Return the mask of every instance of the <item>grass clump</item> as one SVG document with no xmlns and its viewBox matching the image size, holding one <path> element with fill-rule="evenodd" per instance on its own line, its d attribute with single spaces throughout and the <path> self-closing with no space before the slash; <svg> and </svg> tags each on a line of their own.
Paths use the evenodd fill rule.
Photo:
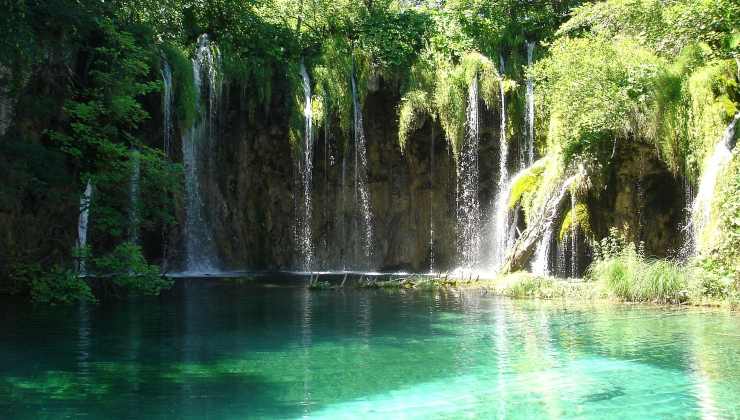
<svg viewBox="0 0 740 420">
<path fill-rule="evenodd" d="M 667 260 L 650 259 L 645 257 L 642 248 L 628 242 L 623 234 L 612 228 L 609 235 L 596 245 L 596 259 L 589 268 L 588 278 L 602 285 L 608 293 L 622 300 L 632 302 L 683 303 L 688 299 L 689 278 L 686 268 L 678 262 Z"/>
<path fill-rule="evenodd" d="M 564 280 L 548 276 L 539 276 L 526 272 L 517 272 L 500 278 L 497 283 L 496 293 L 507 297 L 516 298 L 557 299 L 582 299 L 586 300 L 598 298 L 601 294 L 601 290 L 593 284 L 581 281 Z"/>
</svg>

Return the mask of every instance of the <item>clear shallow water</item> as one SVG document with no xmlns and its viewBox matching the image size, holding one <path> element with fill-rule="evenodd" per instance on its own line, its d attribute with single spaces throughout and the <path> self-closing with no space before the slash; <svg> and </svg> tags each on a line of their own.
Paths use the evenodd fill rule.
<svg viewBox="0 0 740 420">
<path fill-rule="evenodd" d="M 4 301 L 0 309 L 3 318 L 0 342 L 0 418 L 386 418 L 626 418 L 737 418 L 740 414 L 740 316 L 719 311 L 625 306 L 566 306 L 556 303 L 508 300 L 469 292 L 387 292 L 375 290 L 308 291 L 294 278 L 282 276 L 245 284 L 232 279 L 177 280 L 175 288 L 160 297 L 69 308 L 35 308 Z"/>
</svg>

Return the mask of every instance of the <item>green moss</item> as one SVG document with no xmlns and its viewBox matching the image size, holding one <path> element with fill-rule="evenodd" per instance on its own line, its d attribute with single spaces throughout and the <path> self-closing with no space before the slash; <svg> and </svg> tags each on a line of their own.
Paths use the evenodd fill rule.
<svg viewBox="0 0 740 420">
<path fill-rule="evenodd" d="M 476 76 L 479 82 L 479 93 L 480 97 L 489 109 L 492 109 L 499 105 L 499 99 L 501 78 L 492 61 L 487 57 L 477 52 L 469 52 L 463 56 L 460 67 L 455 71 L 459 72 L 458 77 L 462 77 L 468 86 Z M 510 88 L 514 86 L 512 81 L 507 87 Z"/>
<path fill-rule="evenodd" d="M 458 62 L 454 62 L 448 57 L 427 52 L 414 67 L 411 71 L 406 91 L 399 107 L 399 143 L 403 150 L 411 133 L 419 127 L 422 118 L 426 115 L 439 120 L 447 141 L 453 152 L 453 157 L 457 159 L 465 133 L 467 119 L 468 91 L 472 82 L 477 79 L 479 96 L 487 108 L 494 109 L 499 106 L 499 94 L 502 87 L 507 91 L 516 88 L 514 81 L 503 81 L 492 61 L 487 57 L 473 50 L 463 55 Z"/>
<path fill-rule="evenodd" d="M 542 179 L 542 176 L 546 166 L 546 159 L 540 159 L 525 171 L 521 172 L 512 182 L 512 187 L 508 202 L 508 208 L 513 209 L 526 193 L 534 193 L 538 188 Z"/>
<path fill-rule="evenodd" d="M 569 209 L 563 219 L 559 233 L 559 238 L 561 241 L 570 234 L 572 227 L 576 227 L 589 237 L 592 234 L 588 209 L 584 203 L 577 203 L 574 208 Z"/>
<path fill-rule="evenodd" d="M 565 169 L 557 151 L 551 150 L 548 154 L 534 165 L 542 165 L 541 174 L 537 181 L 537 186 L 523 193 L 521 199 L 521 206 L 524 211 L 526 224 L 530 225 L 534 223 L 542 223 L 538 219 L 546 209 L 547 203 L 552 197 L 562 186 L 565 179 Z"/>
<path fill-rule="evenodd" d="M 431 103 L 427 93 L 421 90 L 414 90 L 406 93 L 402 99 L 399 108 L 399 124 L 398 141 L 402 151 L 405 151 L 408 139 L 411 134 L 419 128 L 422 118 L 426 115 L 434 117 L 435 115 L 431 107 Z"/>
<path fill-rule="evenodd" d="M 195 90 L 193 75 L 192 63 L 183 49 L 172 44 L 163 44 L 162 50 L 172 70 L 174 90 L 175 108 L 176 115 L 181 127 L 186 128 L 191 127 L 195 120 L 197 111 L 196 108 L 196 95 L 198 94 Z"/>
<path fill-rule="evenodd" d="M 688 148 L 689 162 L 698 168 L 702 167 L 704 161 L 714 147 L 730 120 L 738 110 L 738 105 L 730 98 L 738 96 L 738 83 L 736 79 L 737 67 L 735 60 L 714 60 L 699 68 L 691 74 L 686 84 L 687 94 L 690 101 L 689 122 L 689 133 L 690 139 Z"/>
<path fill-rule="evenodd" d="M 353 121 L 353 105 L 351 81 L 353 76 L 355 77 L 358 99 L 361 108 L 363 106 L 367 92 L 368 81 L 372 74 L 371 61 L 365 52 L 354 47 L 348 40 L 338 37 L 325 40 L 322 46 L 321 57 L 320 61 L 314 66 L 312 75 L 315 83 L 315 95 L 321 97 L 325 116 L 333 115 L 337 117 L 340 128 L 347 138 L 351 133 Z"/>
</svg>

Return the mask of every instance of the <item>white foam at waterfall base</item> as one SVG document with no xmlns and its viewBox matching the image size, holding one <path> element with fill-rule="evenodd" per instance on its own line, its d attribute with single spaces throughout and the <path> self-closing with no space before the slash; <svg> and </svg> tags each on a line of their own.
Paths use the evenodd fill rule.
<svg viewBox="0 0 740 420">
<path fill-rule="evenodd" d="M 730 148 L 732 139 L 734 138 L 737 122 L 740 118 L 740 113 L 737 113 L 724 132 L 722 137 L 716 144 L 712 154 L 705 162 L 700 179 L 697 195 L 694 201 L 692 212 L 693 236 L 692 240 L 696 244 L 698 249 L 702 248 L 702 242 L 701 237 L 704 230 L 709 225 L 711 217 L 711 208 L 714 200 L 717 181 L 720 174 L 732 158 L 732 152 Z"/>
</svg>

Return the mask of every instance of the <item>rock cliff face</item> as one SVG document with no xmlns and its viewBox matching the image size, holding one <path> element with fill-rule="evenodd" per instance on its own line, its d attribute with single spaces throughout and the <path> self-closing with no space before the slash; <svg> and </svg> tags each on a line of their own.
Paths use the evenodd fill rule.
<svg viewBox="0 0 740 420">
<path fill-rule="evenodd" d="M 369 264 L 357 254 L 358 218 L 355 205 L 353 148 L 351 137 L 337 129 L 339 123 L 331 120 L 328 127 L 318 127 L 314 150 L 312 230 L 314 256 L 313 269 L 429 270 L 434 257 L 435 268 L 448 268 L 455 264 L 455 180 L 454 163 L 439 126 L 430 119 L 424 122 L 410 143 L 409 149 L 402 153 L 397 142 L 397 106 L 399 99 L 396 88 L 381 86 L 368 94 L 363 110 L 368 159 L 368 180 L 373 228 L 371 259 Z M 207 163 L 210 167 L 201 185 L 210 215 L 223 270 L 295 269 L 299 264 L 295 234 L 297 193 L 295 160 L 288 139 L 290 93 L 286 81 L 275 80 L 271 103 L 249 119 L 241 86 L 227 86 L 218 137 Z M 175 268 L 182 256 L 177 254 L 180 232 L 174 232 L 171 257 Z M 433 243 L 430 229 L 434 225 Z"/>
<path fill-rule="evenodd" d="M 353 136 L 338 129 L 338 120 L 317 128 L 314 152 L 312 208 L 313 270 L 395 270 L 414 271 L 445 270 L 456 267 L 456 185 L 455 164 L 439 123 L 428 117 L 410 139 L 408 150 L 402 152 L 398 144 L 398 123 L 397 108 L 400 98 L 397 86 L 379 80 L 373 83 L 364 103 L 363 112 L 368 161 L 368 182 L 373 235 L 370 262 L 358 251 L 360 230 L 354 186 Z M 289 143 L 290 104 L 292 92 L 284 79 L 276 78 L 273 82 L 271 102 L 249 117 L 243 87 L 227 84 L 221 106 L 218 140 L 211 146 L 201 181 L 201 187 L 218 248 L 220 263 L 224 270 L 296 269 L 300 265 L 295 229 L 299 187 L 296 182 L 297 171 L 294 154 Z M 481 102 L 480 200 L 484 222 L 481 227 L 484 248 L 488 241 L 485 221 L 490 219 L 498 173 L 498 128 L 499 110 L 486 110 Z M 171 269 L 176 270 L 182 263 L 182 231 L 171 234 L 169 260 Z"/>
<path fill-rule="evenodd" d="M 685 203 L 681 180 L 671 174 L 666 165 L 655 157 L 654 150 L 649 145 L 621 142 L 615 157 L 616 161 L 608 175 L 606 188 L 600 192 L 598 199 L 591 200 L 588 204 L 592 214 L 592 227 L 597 238 L 606 236 L 610 227 L 624 228 L 631 240 L 644 243 L 645 252 L 650 256 L 661 257 L 675 256 L 681 247 L 683 240 L 681 230 L 684 219 Z"/>
<path fill-rule="evenodd" d="M 354 162 L 351 135 L 338 129 L 338 120 L 317 128 L 314 150 L 312 210 L 313 270 L 358 270 L 409 271 L 448 270 L 457 267 L 456 198 L 456 166 L 439 123 L 427 117 L 408 141 L 408 149 L 402 153 L 397 143 L 399 90 L 394 84 L 378 80 L 369 88 L 363 108 L 368 161 L 368 185 L 373 226 L 373 238 L 370 262 L 358 253 L 359 224 L 354 187 Z M 296 233 L 298 187 L 296 158 L 288 140 L 293 92 L 286 78 L 275 76 L 270 103 L 249 110 L 249 88 L 226 82 L 219 106 L 217 139 L 202 156 L 200 187 L 217 248 L 219 264 L 223 270 L 288 270 L 300 267 Z M 627 226 L 635 239 L 644 241 L 649 255 L 663 256 L 680 247 L 683 202 L 680 184 L 645 146 L 626 144 L 620 146 L 605 190 L 588 202 L 593 230 L 598 238 L 606 234 L 610 226 Z M 68 260 L 75 238 L 79 197 L 75 168 L 66 166 L 62 155 L 48 161 L 57 163 L 45 189 L 32 189 L 19 200 L 0 200 L 0 260 L 5 267 L 22 252 L 34 259 Z M 27 180 L 14 179 L 13 165 L 33 158 L 35 149 L 54 154 L 43 147 L 43 130 L 60 124 L 62 104 L 68 92 L 53 89 L 63 85 L 66 65 L 59 65 L 58 72 L 49 66 L 43 74 L 33 75 L 17 99 L 15 117 L 1 143 L 3 178 L 22 190 Z M 488 234 L 499 169 L 499 109 L 488 110 L 481 103 L 479 200 L 482 214 L 481 234 L 483 267 L 487 261 L 492 240 Z M 154 228 L 142 234 L 142 244 L 148 259 L 165 264 L 167 271 L 178 271 L 182 267 L 184 255 L 182 223 L 167 232 Z M 509 174 L 519 170 L 519 149 L 523 121 L 518 121 L 523 100 L 517 92 L 509 99 Z M 141 129 L 149 145 L 162 148 L 162 113 L 159 93 L 143 99 L 151 117 Z M 182 128 L 176 128 L 172 159 L 181 161 Z M 32 102 L 40 97 L 49 102 L 45 113 L 35 113 Z M 186 214 L 180 202 L 175 216 L 181 223 Z M 583 245 L 584 257 L 579 259 L 585 269 L 588 251 Z"/>
</svg>

